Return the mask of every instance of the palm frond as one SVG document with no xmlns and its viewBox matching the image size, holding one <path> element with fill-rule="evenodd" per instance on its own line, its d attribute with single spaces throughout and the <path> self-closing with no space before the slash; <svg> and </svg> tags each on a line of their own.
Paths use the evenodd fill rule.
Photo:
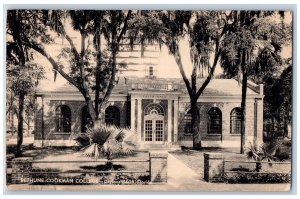
<svg viewBox="0 0 300 199">
<path fill-rule="evenodd" d="M 87 146 L 82 149 L 81 148 L 82 154 L 83 156 L 90 157 L 97 159 L 97 158 L 101 157 L 101 153 L 102 155 L 101 151 L 102 147 L 95 143 L 91 143 L 93 144 Z"/>
<path fill-rule="evenodd" d="M 90 144 L 90 140 L 88 136 L 86 135 L 80 135 L 74 139 L 80 147 L 85 147 L 89 145 Z"/>
<path fill-rule="evenodd" d="M 88 129 L 86 135 L 75 138 L 79 145 L 83 147 L 81 151 L 84 156 L 97 158 L 106 156 L 109 160 L 114 157 L 118 157 L 131 154 L 134 152 L 137 144 L 137 139 L 136 132 L 131 131 L 129 128 L 121 128 L 109 125 L 99 125 Z"/>
</svg>

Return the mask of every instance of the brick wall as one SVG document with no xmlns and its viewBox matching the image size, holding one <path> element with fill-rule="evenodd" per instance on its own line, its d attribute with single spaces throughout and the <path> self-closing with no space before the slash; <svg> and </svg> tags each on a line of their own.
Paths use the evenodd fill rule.
<svg viewBox="0 0 300 199">
<path fill-rule="evenodd" d="M 167 182 L 168 175 L 167 172 L 167 167 L 168 153 L 162 152 L 150 152 L 150 168 L 151 182 L 154 183 L 163 183 Z"/>
<path fill-rule="evenodd" d="M 56 132 L 56 127 L 55 110 L 60 105 L 67 105 L 71 110 L 71 127 L 72 135 L 77 134 L 81 132 L 81 113 L 82 109 L 86 104 L 82 101 L 70 101 L 43 99 L 44 106 L 44 110 L 42 110 L 42 99 L 38 97 L 37 104 L 35 128 L 36 132 L 35 136 L 35 140 L 42 140 L 42 127 L 44 126 L 44 139 L 47 140 L 69 140 L 73 138 L 69 134 Z M 198 105 L 200 112 L 200 132 L 203 141 L 209 142 L 214 141 L 218 142 L 221 141 L 221 136 L 217 136 L 207 135 L 208 115 L 207 113 L 209 109 L 215 106 L 221 110 L 222 114 L 222 141 L 228 140 L 237 142 L 241 139 L 239 135 L 230 135 L 230 114 L 233 108 L 240 106 L 240 102 L 199 102 Z M 129 126 L 130 122 L 130 101 L 117 101 L 115 102 L 109 102 L 106 106 L 115 106 L 119 108 L 120 112 L 120 123 L 121 127 Z M 189 109 L 189 102 L 179 102 L 178 113 L 178 139 L 181 141 L 185 140 L 191 142 L 192 142 L 192 136 L 188 137 L 184 136 L 184 116 Z M 248 101 L 246 106 L 247 110 L 246 121 L 246 137 L 249 136 L 246 142 L 253 141 L 255 122 L 254 116 L 255 114 L 253 101 Z M 262 140 L 263 126 L 263 101 L 260 99 L 257 100 L 257 132 L 258 140 Z M 158 100 L 154 102 L 159 104 L 163 107 L 165 116 L 164 117 L 164 140 L 168 140 L 168 100 Z M 144 121 L 144 111 L 146 106 L 155 101 L 151 99 L 142 99 L 142 121 Z M 141 127 L 142 129 L 141 140 L 144 140 L 144 122 L 142 122 Z M 43 124 L 43 118 L 44 120 L 44 125 Z"/>
<path fill-rule="evenodd" d="M 44 120 L 44 140 L 69 140 L 75 138 L 81 131 L 81 120 L 82 108 L 87 104 L 83 101 L 77 101 L 55 100 L 46 99 L 43 100 L 44 106 L 42 110 L 42 103 L 37 103 L 38 106 L 36 112 L 36 116 L 35 121 L 36 119 L 35 128 L 36 131 L 35 136 L 35 140 L 42 140 L 42 134 L 43 130 L 42 128 Z M 61 105 L 65 105 L 69 107 L 71 111 L 71 133 L 65 133 L 57 132 L 56 125 L 56 119 L 55 114 L 56 108 Z M 128 118 L 127 116 L 128 102 L 123 102 L 119 101 L 117 102 L 109 102 L 106 106 L 115 106 L 119 108 L 120 112 L 120 127 L 124 127 L 128 126 Z"/>
<path fill-rule="evenodd" d="M 263 118 L 264 120 L 263 115 L 263 101 L 262 99 L 258 99 L 257 102 L 257 139 L 258 143 L 264 142 L 263 141 Z"/>
<path fill-rule="evenodd" d="M 34 139 L 37 140 L 42 139 L 43 125 L 43 112 L 42 108 L 43 101 L 41 97 L 37 97 L 36 101 L 36 105 L 35 120 L 35 130 Z"/>
<path fill-rule="evenodd" d="M 238 142 L 240 139 L 240 135 L 234 135 L 230 134 L 230 114 L 233 109 L 240 106 L 240 102 L 224 102 L 226 103 L 220 102 L 199 102 L 198 105 L 200 113 L 200 136 L 203 141 L 215 141 L 219 142 L 224 141 L 233 141 Z M 215 106 L 220 109 L 222 113 L 222 135 L 207 135 L 208 129 L 208 111 Z M 192 136 L 188 137 L 184 135 L 184 117 L 189 109 L 189 103 L 184 102 L 179 104 L 179 111 L 178 128 L 179 138 L 182 142 L 180 143 L 185 143 L 185 141 L 192 142 Z M 254 130 L 254 103 L 249 101 L 246 105 L 247 112 L 246 117 L 246 136 L 253 136 Z M 262 110 L 257 112 L 258 116 L 257 121 L 258 123 L 258 134 L 262 134 Z M 260 109 L 262 109 L 261 101 L 259 104 Z M 186 144 L 191 147 L 191 142 L 190 144 Z"/>
</svg>

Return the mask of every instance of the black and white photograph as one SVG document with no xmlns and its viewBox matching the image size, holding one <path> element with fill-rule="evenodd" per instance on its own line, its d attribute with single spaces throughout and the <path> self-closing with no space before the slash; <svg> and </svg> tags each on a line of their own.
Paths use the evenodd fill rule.
<svg viewBox="0 0 300 199">
<path fill-rule="evenodd" d="M 6 107 L 5 148 L 5 185 L 7 190 L 96 191 L 153 191 L 216 192 L 220 191 L 277 192 L 289 192 L 293 183 L 292 160 L 293 134 L 293 91 L 293 25 L 294 11 L 285 9 L 185 9 L 52 9 L 46 6 L 42 9 L 7 9 L 5 13 L 5 36 L 6 92 L 5 103 Z"/>
</svg>

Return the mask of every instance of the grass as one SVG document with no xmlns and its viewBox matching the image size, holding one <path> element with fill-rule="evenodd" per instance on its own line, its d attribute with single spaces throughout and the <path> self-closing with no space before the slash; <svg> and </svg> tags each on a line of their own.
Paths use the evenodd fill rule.
<svg viewBox="0 0 300 199">
<path fill-rule="evenodd" d="M 217 153 L 221 153 L 225 156 L 225 160 L 246 161 L 253 161 L 252 159 L 248 160 L 245 154 L 243 154 L 235 153 L 225 149 L 218 148 L 214 148 L 206 149 L 204 148 L 200 151 L 188 149 L 169 152 L 198 174 L 203 177 L 204 177 L 204 153 L 207 152 Z M 256 164 L 254 163 L 229 162 L 228 162 L 226 162 L 225 166 L 225 170 L 241 170 L 254 171 L 255 169 Z M 275 172 L 282 173 L 287 172 L 291 170 L 291 165 L 289 164 L 272 164 L 272 166 L 268 166 L 270 165 L 266 163 L 262 163 L 262 172 Z"/>
<path fill-rule="evenodd" d="M 190 168 L 203 177 L 204 171 L 204 153 L 208 152 L 217 153 L 221 153 L 225 156 L 227 160 L 238 160 L 245 161 L 248 159 L 243 155 L 239 154 L 236 152 L 232 152 L 229 150 L 224 149 L 220 148 L 203 148 L 203 149 L 199 151 L 195 150 L 185 149 L 186 150 L 181 150 L 170 152 L 173 155 L 184 163 Z"/>
</svg>

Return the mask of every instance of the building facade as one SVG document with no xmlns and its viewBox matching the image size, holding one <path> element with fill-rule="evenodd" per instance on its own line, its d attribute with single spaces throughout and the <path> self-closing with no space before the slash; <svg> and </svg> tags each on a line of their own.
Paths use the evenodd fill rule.
<svg viewBox="0 0 300 199">
<path fill-rule="evenodd" d="M 123 127 L 129 127 L 133 130 L 135 130 L 140 141 L 139 148 L 141 149 L 164 148 L 171 149 L 183 146 L 189 147 L 192 146 L 190 100 L 185 85 L 181 79 L 175 78 L 156 78 L 149 73 L 149 76 L 136 78 L 122 77 L 114 88 L 106 108 L 105 109 L 105 123 Z M 86 132 L 86 127 L 90 121 L 87 107 L 81 94 L 72 85 L 67 85 L 51 91 L 40 91 L 36 93 L 37 101 L 37 105 L 35 127 L 35 138 L 34 145 L 39 147 L 44 146 L 71 146 L 75 144 L 74 138 L 80 134 Z M 240 143 L 241 113 L 239 108 L 241 100 L 241 86 L 235 79 L 212 79 L 198 100 L 198 105 L 200 112 L 200 129 L 201 143 L 203 147 L 223 147 L 236 148 L 240 147 Z M 247 109 L 246 120 L 246 142 L 261 142 L 263 133 L 263 85 L 257 85 L 248 81 L 246 109 Z M 199 84 L 205 79 L 199 79 Z"/>
</svg>

